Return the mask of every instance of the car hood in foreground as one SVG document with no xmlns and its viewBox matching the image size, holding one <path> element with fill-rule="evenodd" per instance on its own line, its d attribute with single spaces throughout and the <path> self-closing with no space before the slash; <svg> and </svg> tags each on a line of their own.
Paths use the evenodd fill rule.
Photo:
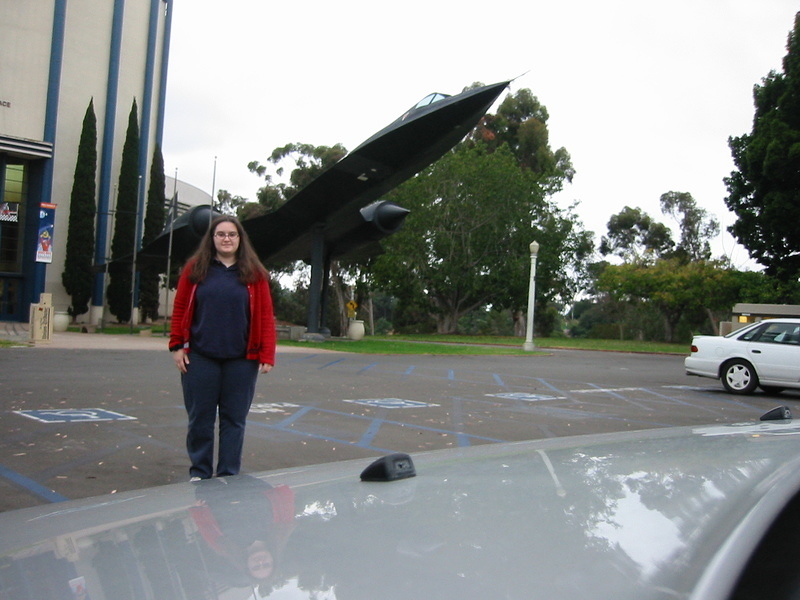
<svg viewBox="0 0 800 600">
<path fill-rule="evenodd" d="M 95 600 L 127 598 L 317 598 L 322 599 L 563 598 L 631 599 L 726 598 L 762 534 L 800 487 L 800 425 L 790 422 L 667 429 L 483 446 L 413 455 L 417 476 L 388 483 L 360 482 L 359 475 L 370 459 L 163 487 L 0 514 L 0 598 L 39 599 L 85 597 Z"/>
</svg>

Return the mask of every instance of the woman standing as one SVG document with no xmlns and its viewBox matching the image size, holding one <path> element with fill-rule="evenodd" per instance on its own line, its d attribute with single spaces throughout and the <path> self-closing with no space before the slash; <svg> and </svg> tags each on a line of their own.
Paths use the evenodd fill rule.
<svg viewBox="0 0 800 600">
<path fill-rule="evenodd" d="M 240 469 L 246 419 L 254 394 L 257 375 L 271 371 L 275 361 L 276 336 L 268 276 L 239 221 L 233 217 L 221 216 L 214 220 L 196 252 L 187 262 L 180 277 L 174 302 L 169 348 L 181 376 L 185 405 L 188 415 L 187 449 L 191 463 L 190 476 L 192 480 L 211 478 L 214 474 L 214 434 L 216 418 L 219 413 L 219 446 L 216 476 L 238 475 Z"/>
</svg>

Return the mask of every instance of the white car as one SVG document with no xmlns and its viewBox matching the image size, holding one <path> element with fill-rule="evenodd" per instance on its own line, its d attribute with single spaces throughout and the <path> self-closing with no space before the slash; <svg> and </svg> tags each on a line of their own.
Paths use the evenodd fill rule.
<svg viewBox="0 0 800 600">
<path fill-rule="evenodd" d="M 800 389 L 800 319 L 782 318 L 762 321 L 755 323 L 724 336 L 695 336 L 692 341 L 691 354 L 685 360 L 686 374 L 719 379 L 729 393 L 750 394 L 758 387 L 769 393 L 777 393 L 788 388 Z"/>
<path fill-rule="evenodd" d="M 360 599 L 411 600 L 797 600 L 800 587 L 800 426 L 782 406 L 776 420 L 662 429 L 461 448 L 414 455 L 390 455 L 375 463 L 358 460 L 174 485 L 0 513 L 0 599 L 43 600 L 86 598 L 93 600 L 259 600 Z"/>
</svg>

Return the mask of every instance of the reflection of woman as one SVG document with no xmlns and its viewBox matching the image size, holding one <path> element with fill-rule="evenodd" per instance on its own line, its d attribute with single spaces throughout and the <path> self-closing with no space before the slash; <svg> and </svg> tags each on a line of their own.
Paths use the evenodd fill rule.
<svg viewBox="0 0 800 600">
<path fill-rule="evenodd" d="M 208 479 L 214 475 L 214 432 L 216 417 L 219 412 L 219 451 L 216 476 L 237 475 L 240 470 L 246 419 L 254 395 L 257 374 L 271 371 L 275 361 L 275 330 L 272 303 L 267 275 L 238 220 L 227 215 L 214 220 L 195 254 L 190 258 L 179 279 L 174 305 L 169 346 L 176 366 L 180 372 L 188 419 L 187 449 L 191 463 L 190 474 L 191 479 Z"/>
<path fill-rule="evenodd" d="M 273 575 L 276 562 L 280 559 L 288 537 L 294 526 L 294 494 L 288 486 L 282 485 L 274 487 L 256 478 L 247 475 L 227 479 L 227 484 L 218 480 L 199 483 L 196 492 L 196 505 L 189 510 L 200 534 L 222 563 L 217 565 L 225 571 L 225 580 L 233 582 L 235 586 L 264 583 Z"/>
</svg>

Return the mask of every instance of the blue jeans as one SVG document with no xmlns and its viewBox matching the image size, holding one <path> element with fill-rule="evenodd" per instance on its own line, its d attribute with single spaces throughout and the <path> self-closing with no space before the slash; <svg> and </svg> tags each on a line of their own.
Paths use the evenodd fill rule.
<svg viewBox="0 0 800 600">
<path fill-rule="evenodd" d="M 185 405 L 188 415 L 187 449 L 191 463 L 190 476 L 206 479 L 213 476 L 215 421 L 219 414 L 219 446 L 216 472 L 218 476 L 236 475 L 240 471 L 246 420 L 254 395 L 259 366 L 257 361 L 244 359 L 214 359 L 192 352 L 189 356 L 190 363 L 185 374 L 181 376 Z"/>
</svg>

